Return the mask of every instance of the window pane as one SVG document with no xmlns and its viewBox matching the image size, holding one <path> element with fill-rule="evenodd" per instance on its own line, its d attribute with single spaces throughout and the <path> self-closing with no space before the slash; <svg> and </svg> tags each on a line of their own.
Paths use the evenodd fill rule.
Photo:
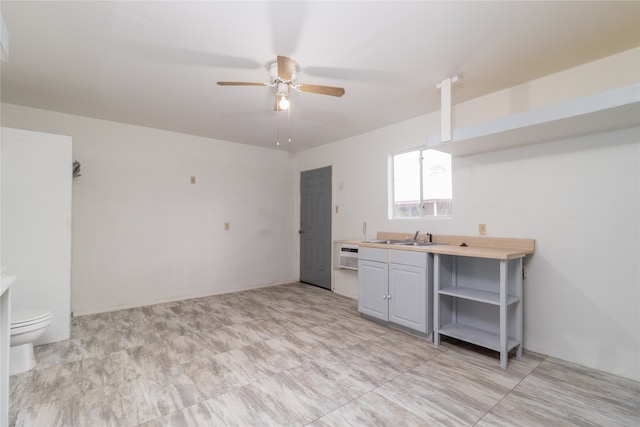
<svg viewBox="0 0 640 427">
<path fill-rule="evenodd" d="M 393 156 L 393 170 L 394 174 L 393 187 L 394 201 L 393 206 L 394 210 L 393 217 L 417 217 L 421 216 L 420 207 L 420 151 L 410 152 Z"/>
<path fill-rule="evenodd" d="M 451 155 L 434 150 L 416 150 L 416 151 L 400 154 L 393 156 L 393 197 L 392 214 L 393 218 L 414 218 L 452 215 L 452 165 Z"/>
<path fill-rule="evenodd" d="M 423 199 L 427 200 L 448 199 L 452 199 L 451 163 L 451 155 L 434 150 L 425 150 L 423 153 Z"/>
</svg>

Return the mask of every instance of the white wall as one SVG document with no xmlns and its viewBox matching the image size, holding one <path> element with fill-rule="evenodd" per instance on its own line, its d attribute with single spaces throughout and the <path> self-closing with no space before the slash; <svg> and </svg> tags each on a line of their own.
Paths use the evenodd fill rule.
<svg viewBox="0 0 640 427">
<path fill-rule="evenodd" d="M 298 279 L 293 261 L 297 237 L 293 225 L 293 205 L 292 162 L 287 153 L 193 136 L 40 110 L 13 105 L 2 104 L 3 125 L 72 135 L 74 141 L 73 157 L 82 163 L 81 176 L 73 181 L 72 311 L 78 314 L 96 312 L 289 282 Z M 190 185 L 190 176 L 196 176 L 196 185 Z M 230 222 L 230 231 L 224 231 L 224 222 Z"/>
<path fill-rule="evenodd" d="M 174 133 L 3 104 L 3 125 L 73 135 L 75 157 L 83 163 L 82 177 L 74 181 L 72 287 L 74 312 L 89 312 L 291 281 L 298 277 L 299 171 L 332 165 L 334 186 L 333 203 L 341 208 L 333 218 L 333 239 L 362 239 L 362 221 L 368 221 L 368 238 L 378 230 L 476 235 L 478 223 L 486 223 L 491 236 L 536 238 L 536 254 L 528 259 L 525 301 L 525 348 L 640 380 L 639 258 L 640 224 L 640 137 L 635 129 L 454 159 L 454 218 L 426 220 L 388 220 L 387 215 L 387 165 L 389 153 L 422 146 L 427 136 L 438 132 L 439 115 L 431 114 L 298 154 L 293 162 L 285 153 Z M 458 127 L 638 81 L 639 49 L 455 106 L 455 122 Z M 223 232 L 223 222 L 231 221 L 231 232 Z M 192 174 L 199 180 L 195 187 L 187 183 Z"/>
<path fill-rule="evenodd" d="M 423 146 L 428 135 L 439 133 L 439 113 L 423 116 L 366 134 L 300 153 L 297 157 L 297 170 L 306 170 L 332 163 L 334 178 L 334 204 L 340 207 L 338 214 L 333 214 L 334 240 L 362 239 L 362 221 L 368 222 L 367 238 L 374 238 L 376 231 L 429 232 L 436 234 L 477 235 L 479 223 L 485 223 L 490 236 L 531 238 L 536 240 L 536 253 L 526 259 L 527 275 L 525 282 L 525 349 L 640 380 L 640 129 L 636 128 L 568 140 L 539 144 L 453 159 L 454 213 L 452 218 L 389 220 L 387 216 L 387 164 L 390 153 Z M 640 50 L 631 51 L 457 106 L 458 123 L 471 124 L 474 111 L 488 119 L 520 111 L 507 103 L 525 93 L 535 94 L 536 107 L 629 84 L 638 80 Z M 608 78 L 604 83 L 600 76 L 608 69 Z"/>
<path fill-rule="evenodd" d="M 12 288 L 12 311 L 39 308 L 51 310 L 53 314 L 53 323 L 36 343 L 41 344 L 69 339 L 70 333 L 71 221 L 71 189 L 72 141 L 70 137 L 8 128 L 3 127 L 1 144 L 2 156 L 1 174 L 2 178 L 2 226 L 0 236 L 2 251 L 2 266 L 7 268 L 7 274 L 16 275 L 17 279 Z"/>
</svg>

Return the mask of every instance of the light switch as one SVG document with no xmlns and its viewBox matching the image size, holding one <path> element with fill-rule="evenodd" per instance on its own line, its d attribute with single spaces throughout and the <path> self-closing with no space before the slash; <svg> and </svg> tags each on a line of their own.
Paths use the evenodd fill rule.
<svg viewBox="0 0 640 427">
<path fill-rule="evenodd" d="M 225 222 L 224 225 L 224 229 L 225 231 L 229 231 L 230 229 L 230 224 L 229 222 Z"/>
<path fill-rule="evenodd" d="M 190 183 L 192 184 L 196 184 L 196 178 L 195 176 L 191 176 L 190 179 Z"/>
</svg>

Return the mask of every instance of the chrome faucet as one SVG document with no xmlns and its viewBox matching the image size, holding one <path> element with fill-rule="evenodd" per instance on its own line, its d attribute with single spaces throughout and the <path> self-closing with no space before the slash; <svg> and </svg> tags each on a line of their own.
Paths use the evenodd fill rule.
<svg viewBox="0 0 640 427">
<path fill-rule="evenodd" d="M 426 236 L 428 236 L 428 243 L 432 243 L 433 239 L 433 235 L 430 233 L 426 233 L 425 238 L 425 239 L 421 240 L 425 243 L 427 243 Z M 413 238 L 413 241 L 418 242 L 418 238 L 420 231 L 416 231 L 416 232 Z"/>
</svg>

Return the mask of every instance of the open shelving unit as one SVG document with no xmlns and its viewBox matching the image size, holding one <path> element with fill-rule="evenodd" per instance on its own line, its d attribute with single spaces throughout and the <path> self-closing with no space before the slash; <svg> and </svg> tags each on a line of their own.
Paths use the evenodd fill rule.
<svg viewBox="0 0 640 427">
<path fill-rule="evenodd" d="M 452 154 L 462 156 L 531 144 L 563 139 L 640 126 L 640 82 L 630 85 L 527 111 L 463 128 L 453 129 L 451 141 L 442 142 L 439 134 L 427 137 L 427 147 Z"/>
<path fill-rule="evenodd" d="M 434 343 L 439 346 L 442 335 L 461 340 L 499 352 L 502 367 L 507 368 L 509 351 L 516 349 L 517 358 L 522 355 L 523 322 L 522 301 L 522 274 L 523 256 L 509 259 L 492 259 L 440 254 L 434 254 Z"/>
<path fill-rule="evenodd" d="M 476 345 L 496 351 L 500 351 L 500 338 L 499 334 L 486 331 L 481 329 L 475 328 L 473 326 L 450 323 L 440 328 L 438 333 Z M 510 351 L 519 345 L 520 341 L 513 338 L 507 337 L 507 351 Z"/>
<path fill-rule="evenodd" d="M 464 287 L 449 286 L 444 288 L 440 289 L 440 295 L 445 295 L 462 298 L 494 305 L 500 305 L 500 293 L 485 291 Z M 507 305 L 510 305 L 521 300 L 519 297 L 511 295 L 507 295 Z"/>
</svg>

